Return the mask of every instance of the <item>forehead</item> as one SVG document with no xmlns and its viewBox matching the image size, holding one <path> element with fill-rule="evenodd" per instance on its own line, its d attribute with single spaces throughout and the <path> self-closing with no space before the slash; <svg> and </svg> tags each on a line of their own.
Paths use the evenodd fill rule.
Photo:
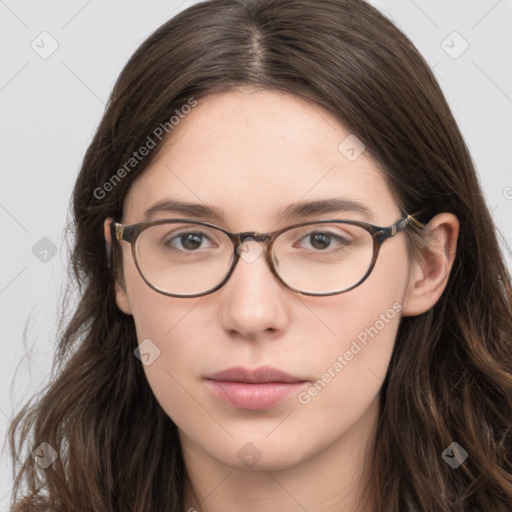
<svg viewBox="0 0 512 512">
<path fill-rule="evenodd" d="M 375 216 L 395 219 L 396 204 L 380 170 L 367 155 L 361 142 L 336 120 L 334 116 L 319 106 L 297 96 L 275 91 L 243 89 L 204 97 L 188 114 L 183 116 L 168 137 L 157 158 L 133 183 L 125 202 L 124 222 L 134 222 L 143 220 L 141 216 L 155 203 L 170 198 L 177 201 L 202 203 L 213 206 L 224 214 L 226 227 L 233 229 L 244 224 L 243 230 L 260 222 L 268 226 L 289 204 L 337 197 L 364 204 Z"/>
</svg>

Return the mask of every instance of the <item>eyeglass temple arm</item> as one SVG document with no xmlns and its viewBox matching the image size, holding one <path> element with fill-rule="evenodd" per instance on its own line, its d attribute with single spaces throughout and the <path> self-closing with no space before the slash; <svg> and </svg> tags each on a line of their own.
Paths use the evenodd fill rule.
<svg viewBox="0 0 512 512">
<path fill-rule="evenodd" d="M 419 221 L 417 217 L 421 217 L 424 214 L 428 212 L 428 209 L 422 209 L 412 214 L 408 214 L 408 217 L 409 221 L 417 227 L 421 229 L 425 229 L 426 225 L 423 223 Z"/>
<path fill-rule="evenodd" d="M 123 240 L 124 238 L 123 239 L 124 230 L 125 226 L 115 221 L 112 221 L 110 225 L 110 229 L 111 237 L 112 241 L 117 240 Z"/>
<path fill-rule="evenodd" d="M 393 236 L 397 233 L 404 229 L 407 225 L 412 224 L 421 229 L 425 228 L 425 225 L 419 221 L 414 216 L 419 215 L 423 212 L 420 211 L 413 214 L 407 214 L 403 219 L 399 221 L 393 226 L 390 227 L 392 231 L 391 236 Z"/>
<path fill-rule="evenodd" d="M 419 215 L 424 211 L 420 211 L 413 214 L 409 214 L 404 211 L 404 217 L 396 223 L 386 228 L 382 228 L 376 235 L 377 240 L 381 243 L 386 239 L 393 237 L 404 229 L 410 224 L 412 224 L 421 229 L 425 229 L 425 225 L 418 221 L 414 216 Z"/>
<path fill-rule="evenodd" d="M 123 240 L 123 234 L 125 226 L 113 220 L 110 224 L 111 243 L 105 241 L 105 246 L 107 261 L 107 265 L 110 271 L 113 266 L 113 253 L 112 244 L 116 241 Z"/>
</svg>

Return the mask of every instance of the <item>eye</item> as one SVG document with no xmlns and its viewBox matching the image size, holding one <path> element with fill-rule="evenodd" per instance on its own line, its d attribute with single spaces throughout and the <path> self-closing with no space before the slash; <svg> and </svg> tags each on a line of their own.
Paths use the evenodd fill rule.
<svg viewBox="0 0 512 512">
<path fill-rule="evenodd" d="M 170 236 L 163 241 L 164 246 L 186 252 L 192 252 L 198 249 L 203 249 L 208 248 L 207 241 L 212 242 L 210 238 L 204 233 L 197 231 L 192 231 L 178 233 L 178 235 Z M 215 244 L 209 246 L 214 248 Z"/>
<path fill-rule="evenodd" d="M 317 251 L 324 251 L 327 249 L 333 249 L 335 248 L 340 249 L 351 242 L 349 235 L 343 236 L 341 234 L 335 234 L 331 232 L 323 231 L 313 231 L 304 236 L 300 241 L 304 241 L 307 243 L 305 248 Z"/>
</svg>

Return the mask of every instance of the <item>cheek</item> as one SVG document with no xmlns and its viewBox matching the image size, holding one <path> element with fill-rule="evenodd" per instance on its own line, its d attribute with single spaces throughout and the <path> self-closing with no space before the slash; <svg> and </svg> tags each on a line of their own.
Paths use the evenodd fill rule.
<svg viewBox="0 0 512 512">
<path fill-rule="evenodd" d="M 202 297 L 186 299 L 165 296 L 153 290 L 144 282 L 132 261 L 128 260 L 124 274 L 127 293 L 135 325 L 140 354 L 146 376 L 156 398 L 168 415 L 174 418 L 174 412 L 191 410 L 191 385 L 194 381 L 197 366 L 198 354 L 204 353 L 204 327 L 205 317 L 197 314 Z"/>
<path fill-rule="evenodd" d="M 149 361 L 143 362 L 146 376 L 156 399 L 169 417 L 179 424 L 187 417 L 201 415 L 201 410 L 194 410 L 195 402 L 192 397 L 198 396 L 199 371 L 198 366 L 198 354 L 204 354 L 205 336 L 201 336 L 201 322 L 194 313 L 194 309 L 202 298 L 182 299 L 163 296 L 146 287 L 149 291 L 139 290 L 140 294 L 134 306 L 134 316 L 140 353 L 149 353 Z"/>
<path fill-rule="evenodd" d="M 351 304 L 352 315 L 341 312 L 334 327 L 337 336 L 326 336 L 323 340 L 319 340 L 322 344 L 310 357 L 310 364 L 316 368 L 316 381 L 297 399 L 301 404 L 306 405 L 315 401 L 317 406 L 327 411 L 332 406 L 330 415 L 336 416 L 337 407 L 341 406 L 350 411 L 364 410 L 375 397 L 381 386 L 386 374 L 393 349 L 400 318 L 401 304 L 397 301 L 382 307 L 382 314 L 368 314 L 365 307 L 357 312 L 358 302 Z M 366 307 L 370 306 L 367 302 Z"/>
<path fill-rule="evenodd" d="M 123 273 L 128 300 L 135 324 L 139 342 L 146 338 L 162 339 L 166 333 L 171 330 L 178 319 L 180 306 L 184 309 L 192 307 L 198 299 L 190 299 L 189 303 L 184 303 L 182 299 L 178 299 L 161 294 L 150 288 L 140 275 L 136 267 L 130 252 L 126 250 L 123 255 Z"/>
<path fill-rule="evenodd" d="M 316 368 L 318 380 L 303 396 L 302 403 L 322 402 L 322 407 L 341 405 L 361 409 L 373 399 L 378 392 L 386 375 L 394 346 L 401 316 L 402 304 L 407 283 L 407 274 L 408 262 L 404 248 L 399 243 L 394 246 L 383 247 L 376 266 L 369 278 L 358 287 L 344 294 L 308 302 L 309 309 L 315 313 L 309 316 L 308 329 L 309 333 L 322 332 L 323 336 L 316 338 L 315 350 L 312 354 L 307 337 L 301 337 L 303 343 L 299 350 L 303 353 L 311 353 L 310 362 Z"/>
</svg>

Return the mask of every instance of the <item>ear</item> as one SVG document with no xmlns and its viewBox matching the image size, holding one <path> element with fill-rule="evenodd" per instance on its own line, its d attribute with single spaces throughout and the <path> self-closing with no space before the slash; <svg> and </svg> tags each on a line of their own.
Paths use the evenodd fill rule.
<svg viewBox="0 0 512 512">
<path fill-rule="evenodd" d="M 432 308 L 438 300 L 446 287 L 455 256 L 459 229 L 459 220 L 451 213 L 441 213 L 432 218 L 427 227 L 431 234 L 429 243 L 421 251 L 420 257 L 412 262 L 409 275 L 408 287 L 403 302 L 402 315 L 407 316 L 414 316 L 422 314 Z"/>
<path fill-rule="evenodd" d="M 115 289 L 116 301 L 118 308 L 126 314 L 131 315 L 132 313 L 125 287 L 125 283 L 119 283 L 117 277 L 118 276 L 114 276 L 115 282 Z M 112 240 L 110 228 L 110 224 L 114 219 L 111 217 L 107 217 L 104 222 L 104 236 L 107 248 L 111 248 L 106 252 L 112 256 Z"/>
</svg>

